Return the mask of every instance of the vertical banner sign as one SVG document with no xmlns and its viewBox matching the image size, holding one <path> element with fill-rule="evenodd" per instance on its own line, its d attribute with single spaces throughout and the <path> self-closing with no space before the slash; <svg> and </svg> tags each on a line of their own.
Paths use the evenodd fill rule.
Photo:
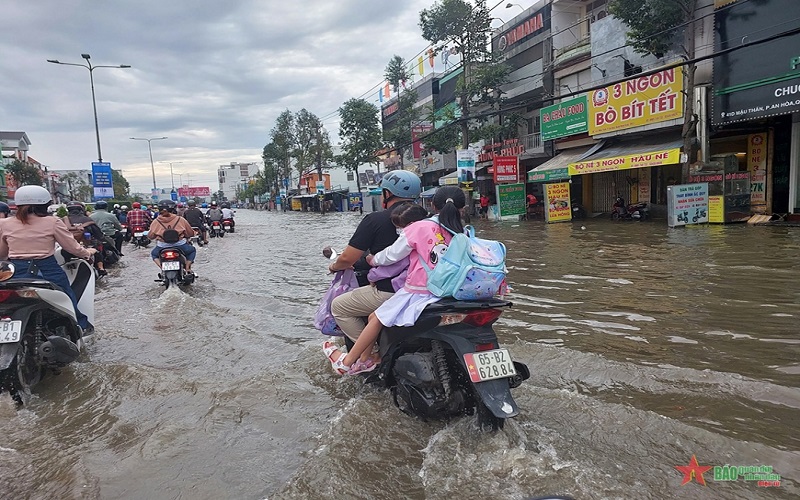
<svg viewBox="0 0 800 500">
<path fill-rule="evenodd" d="M 458 182 L 461 184 L 471 183 L 475 181 L 475 172 L 477 155 L 475 151 L 470 149 L 458 150 L 456 152 L 458 178 Z"/>
<path fill-rule="evenodd" d="M 751 176 L 751 207 L 759 207 L 754 210 L 762 213 L 765 211 L 766 199 L 765 195 L 766 191 L 767 141 L 767 133 L 760 133 L 748 135 L 748 145 L 747 154 L 748 170 Z"/>
<path fill-rule="evenodd" d="M 645 76 L 640 77 L 590 92 L 589 97 L 589 135 L 602 134 L 683 117 L 683 74 L 681 66 Z"/>
<path fill-rule="evenodd" d="M 709 188 L 708 183 L 697 183 L 669 186 L 667 187 L 668 215 L 668 225 L 672 227 L 705 223 L 709 223 Z"/>
<path fill-rule="evenodd" d="M 424 143 L 420 141 L 420 137 L 422 137 L 433 130 L 433 126 L 430 124 L 419 124 L 411 127 L 412 149 L 413 158 L 417 160 L 421 158 L 424 147 Z"/>
<path fill-rule="evenodd" d="M 650 199 L 651 193 L 650 194 L 651 180 L 651 168 L 639 168 L 638 171 L 638 195 L 637 202 L 643 202 L 650 203 Z"/>
<path fill-rule="evenodd" d="M 526 212 L 526 200 L 525 185 L 521 183 L 515 183 L 517 184 L 496 185 L 496 196 L 500 217 L 518 215 L 524 215 Z"/>
<path fill-rule="evenodd" d="M 569 182 L 562 182 L 560 183 L 545 184 L 545 203 L 547 208 L 546 215 L 546 222 L 551 223 L 555 222 L 570 221 L 572 218 L 572 213 L 570 201 Z"/>
<path fill-rule="evenodd" d="M 351 210 L 359 208 L 362 206 L 362 192 L 355 193 L 351 192 L 349 195 L 349 205 Z"/>
<path fill-rule="evenodd" d="M 94 192 L 94 196 L 96 199 L 107 198 L 113 198 L 114 194 L 112 177 L 111 164 L 107 162 L 92 162 L 92 175 Z"/>
<path fill-rule="evenodd" d="M 518 167 L 518 156 L 495 156 L 493 159 L 494 179 L 495 183 L 510 182 L 516 182 L 519 180 Z"/>
</svg>

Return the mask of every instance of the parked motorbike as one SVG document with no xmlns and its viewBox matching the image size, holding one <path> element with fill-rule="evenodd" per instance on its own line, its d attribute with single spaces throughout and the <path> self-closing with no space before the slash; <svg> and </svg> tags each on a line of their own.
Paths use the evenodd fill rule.
<svg viewBox="0 0 800 500">
<path fill-rule="evenodd" d="M 150 240 L 147 237 L 148 228 L 144 226 L 133 226 L 131 229 L 132 238 L 130 239 L 136 248 L 142 247 L 146 247 L 150 244 Z"/>
<path fill-rule="evenodd" d="M 209 233 L 210 237 L 224 237 L 225 232 L 220 221 L 211 221 L 210 226 Z"/>
<path fill-rule="evenodd" d="M 235 228 L 234 224 L 233 219 L 228 218 L 222 220 L 222 226 L 224 231 L 229 233 L 233 233 L 235 232 Z"/>
<path fill-rule="evenodd" d="M 478 424 L 482 430 L 502 429 L 506 419 L 516 416 L 519 410 L 510 392 L 531 376 L 527 366 L 521 362 L 513 361 L 508 350 L 501 348 L 492 326 L 511 302 L 496 299 L 478 302 L 444 299 L 427 307 L 413 327 L 385 327 L 378 341 L 382 362 L 377 370 L 369 375 L 369 380 L 389 389 L 398 408 L 405 413 L 424 419 L 443 419 L 477 413 Z"/>
<path fill-rule="evenodd" d="M 92 333 L 83 331 L 77 323 L 74 307 L 68 295 L 52 282 L 36 277 L 14 278 L 14 265 L 6 261 L 0 261 L 0 393 L 8 392 L 19 405 L 29 402 L 32 388 L 50 372 L 58 374 L 59 370 L 77 359 L 83 346 L 84 340 Z M 80 310 L 87 315 L 91 324 L 94 320 L 95 274 L 91 264 L 79 258 L 64 262 L 60 251 L 55 253 L 56 257 L 64 270 L 77 297 Z"/>
<path fill-rule="evenodd" d="M 617 197 L 612 207 L 612 219 L 615 220 L 642 220 L 641 221 L 649 219 L 649 210 L 647 203 L 643 202 L 626 205 L 622 197 Z"/>
<path fill-rule="evenodd" d="M 576 200 L 571 200 L 572 219 L 585 219 L 587 216 L 587 211 L 581 203 Z"/>
<path fill-rule="evenodd" d="M 161 282 L 167 289 L 171 286 L 188 285 L 194 282 L 195 277 L 193 273 L 186 272 L 186 260 L 184 255 L 179 248 L 171 247 L 165 247 L 160 250 L 159 255 L 162 270 L 159 274 L 159 278 L 154 281 Z"/>
</svg>

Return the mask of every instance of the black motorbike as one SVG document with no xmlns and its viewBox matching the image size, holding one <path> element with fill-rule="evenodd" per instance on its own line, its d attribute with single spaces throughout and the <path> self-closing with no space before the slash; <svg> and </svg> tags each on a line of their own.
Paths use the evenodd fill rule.
<svg viewBox="0 0 800 500">
<path fill-rule="evenodd" d="M 412 327 L 386 327 L 382 332 L 378 343 L 382 362 L 376 370 L 368 375 L 368 379 L 389 389 L 398 408 L 405 413 L 423 419 L 444 419 L 477 413 L 478 424 L 482 430 L 496 430 L 502 428 L 506 419 L 516 416 L 519 411 L 510 391 L 529 378 L 530 373 L 526 365 L 512 360 L 509 351 L 500 347 L 492 325 L 511 303 L 503 300 L 493 300 L 477 302 L 444 299 L 439 302 L 429 305 Z"/>
<path fill-rule="evenodd" d="M 221 221 L 211 221 L 209 225 L 209 236 L 213 238 L 216 237 L 224 237 L 226 231 L 223 229 Z"/>
<path fill-rule="evenodd" d="M 161 272 L 158 279 L 154 281 L 160 282 L 167 288 L 172 286 L 187 285 L 193 283 L 195 279 L 195 275 L 186 271 L 186 259 L 183 253 L 179 248 L 173 247 L 165 247 L 160 250 L 159 254 L 159 258 L 161 265 Z"/>
<path fill-rule="evenodd" d="M 585 208 L 581 203 L 576 200 L 572 200 L 571 202 L 572 220 L 579 220 L 587 218 L 587 212 Z"/>
<path fill-rule="evenodd" d="M 148 239 L 146 235 L 148 228 L 144 226 L 130 226 L 131 241 L 135 247 L 146 247 L 150 244 L 150 240 Z"/>
<path fill-rule="evenodd" d="M 235 232 L 235 224 L 232 218 L 226 218 L 222 220 L 222 225 L 224 232 L 233 233 Z"/>
<path fill-rule="evenodd" d="M 649 219 L 649 210 L 647 203 L 643 202 L 626 205 L 624 199 L 621 197 L 617 197 L 612 207 L 612 220 L 633 220 L 644 221 Z"/>
</svg>

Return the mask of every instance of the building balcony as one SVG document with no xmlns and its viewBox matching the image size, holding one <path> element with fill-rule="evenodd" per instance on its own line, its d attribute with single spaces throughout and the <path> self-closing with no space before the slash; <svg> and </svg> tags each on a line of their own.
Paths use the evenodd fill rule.
<svg viewBox="0 0 800 500">
<path fill-rule="evenodd" d="M 520 144 L 524 147 L 524 151 L 521 156 L 524 157 L 532 157 L 542 155 L 544 155 L 544 145 L 541 139 L 540 133 L 533 133 L 518 137 Z"/>
<path fill-rule="evenodd" d="M 555 67 L 559 67 L 564 66 L 571 62 L 581 60 L 585 58 L 591 57 L 591 39 L 588 33 L 584 36 L 575 42 L 560 49 L 556 49 L 553 63 Z"/>
</svg>

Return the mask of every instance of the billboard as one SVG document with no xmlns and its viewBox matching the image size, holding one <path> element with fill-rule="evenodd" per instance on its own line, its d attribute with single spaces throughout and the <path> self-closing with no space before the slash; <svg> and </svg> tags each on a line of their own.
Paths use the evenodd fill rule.
<svg viewBox="0 0 800 500">
<path fill-rule="evenodd" d="M 550 140 L 562 137 L 583 133 L 588 131 L 588 107 L 586 95 L 582 95 L 573 99 L 564 100 L 558 104 L 540 109 L 541 140 Z"/>
<path fill-rule="evenodd" d="M 457 164 L 457 176 L 459 184 L 471 183 L 475 181 L 475 170 L 477 154 L 474 150 L 468 149 L 464 150 L 456 150 Z"/>
<path fill-rule="evenodd" d="M 683 71 L 680 66 L 648 75 L 635 78 L 590 92 L 588 101 L 589 109 L 589 134 L 594 135 L 617 131 L 683 117 Z"/>
<path fill-rule="evenodd" d="M 114 198 L 114 193 L 111 166 L 111 164 L 107 162 L 92 162 L 92 183 L 94 190 L 94 198 L 98 199 L 109 198 Z"/>
<path fill-rule="evenodd" d="M 177 188 L 177 194 L 182 197 L 192 198 L 195 197 L 211 197 L 211 191 L 210 187 L 206 187 L 198 186 L 192 187 L 185 186 Z"/>
<path fill-rule="evenodd" d="M 496 156 L 493 158 L 494 178 L 495 183 L 506 182 L 517 182 L 519 179 L 518 156 Z"/>
</svg>

